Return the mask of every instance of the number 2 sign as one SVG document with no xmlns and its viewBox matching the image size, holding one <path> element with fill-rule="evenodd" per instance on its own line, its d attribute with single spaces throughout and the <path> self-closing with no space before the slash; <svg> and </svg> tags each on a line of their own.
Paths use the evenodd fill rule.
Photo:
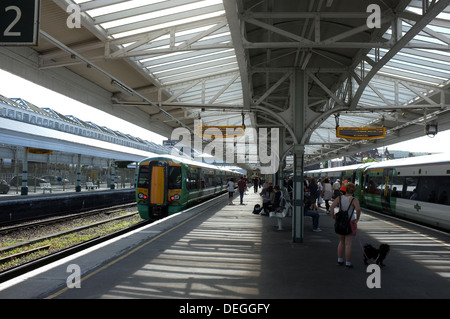
<svg viewBox="0 0 450 319">
<path fill-rule="evenodd" d="M 0 0 L 0 45 L 37 45 L 39 34 L 39 24 L 40 0 Z"/>
</svg>

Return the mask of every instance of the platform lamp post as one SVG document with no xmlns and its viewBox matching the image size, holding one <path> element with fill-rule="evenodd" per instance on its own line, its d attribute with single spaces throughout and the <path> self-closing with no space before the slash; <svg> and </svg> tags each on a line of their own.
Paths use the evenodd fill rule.
<svg viewBox="0 0 450 319">
<path fill-rule="evenodd" d="M 111 180 L 110 189 L 115 189 L 115 184 L 116 170 L 116 165 L 114 160 L 111 160 L 110 170 Z"/>
<path fill-rule="evenodd" d="M 77 181 L 76 186 L 75 188 L 76 192 L 81 192 L 81 154 L 78 154 L 77 172 Z"/>
<path fill-rule="evenodd" d="M 28 195 L 28 147 L 25 147 L 24 150 L 23 168 L 22 171 L 22 178 L 21 195 Z"/>
</svg>

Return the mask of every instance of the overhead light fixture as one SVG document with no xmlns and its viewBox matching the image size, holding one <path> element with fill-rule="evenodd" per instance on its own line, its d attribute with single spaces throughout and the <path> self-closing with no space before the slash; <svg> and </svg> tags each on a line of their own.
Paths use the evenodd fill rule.
<svg viewBox="0 0 450 319">
<path fill-rule="evenodd" d="M 128 95 L 133 96 L 134 94 L 133 90 L 129 88 L 121 83 L 115 80 L 113 80 L 112 79 L 111 84 L 116 87 L 123 93 Z"/>
<path fill-rule="evenodd" d="M 438 132 L 438 125 L 436 124 L 426 124 L 425 129 L 425 134 L 429 137 L 434 137 Z"/>
</svg>

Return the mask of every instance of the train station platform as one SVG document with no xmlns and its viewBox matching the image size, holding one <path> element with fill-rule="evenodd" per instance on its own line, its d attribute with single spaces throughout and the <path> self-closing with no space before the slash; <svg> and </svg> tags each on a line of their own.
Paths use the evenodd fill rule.
<svg viewBox="0 0 450 319">
<path fill-rule="evenodd" d="M 253 206 L 262 199 L 250 189 L 244 197 L 244 205 L 239 205 L 239 198 L 234 198 L 234 205 L 228 205 L 226 194 L 185 212 L 141 228 L 133 233 L 105 243 L 13 280 L 0 284 L 0 298 L 32 298 L 95 299 L 99 298 L 236 299 L 373 298 L 387 299 L 408 298 L 450 298 L 450 235 L 396 221 L 382 216 L 363 213 L 359 225 L 359 235 L 353 240 L 353 270 L 337 265 L 336 254 L 338 239 L 334 232 L 332 218 L 321 211 L 319 226 L 322 232 L 313 232 L 311 218 L 305 217 L 303 243 L 292 243 L 291 217 L 283 219 L 283 230 L 278 230 L 276 219 L 252 214 Z M 390 244 L 391 250 L 385 261 L 386 266 L 380 269 L 378 280 L 363 262 L 363 252 L 359 242 L 378 246 L 381 242 Z M 76 273 L 74 269 L 81 269 L 81 279 L 78 288 L 74 280 Z M 373 287 L 375 282 L 380 287 Z"/>
</svg>

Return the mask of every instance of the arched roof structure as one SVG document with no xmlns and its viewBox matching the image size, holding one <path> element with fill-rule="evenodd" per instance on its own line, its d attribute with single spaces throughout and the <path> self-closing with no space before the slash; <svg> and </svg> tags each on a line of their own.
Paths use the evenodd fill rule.
<svg viewBox="0 0 450 319">
<path fill-rule="evenodd" d="M 425 124 L 437 124 L 440 130 L 450 129 L 450 63 L 450 0 L 303 0 L 170 0 L 46 0 L 41 3 L 40 40 L 35 48 L 0 48 L 1 67 L 86 103 L 122 117 L 136 124 L 169 137 L 175 127 L 183 127 L 194 132 L 194 122 L 200 118 L 205 125 L 245 125 L 249 127 L 276 127 L 282 129 L 284 150 L 292 149 L 294 144 L 305 145 L 305 163 L 312 163 L 377 147 L 378 140 L 355 141 L 336 137 L 335 126 L 382 126 L 386 128 L 384 143 L 400 141 L 423 135 Z M 300 136 L 293 136 L 297 124 L 292 115 L 296 107 L 296 77 L 300 72 L 305 78 L 304 130 Z M 34 72 L 19 72 L 17 64 L 25 66 Z M 95 98 L 86 97 L 95 90 Z M 75 25 L 80 16 L 80 27 Z"/>
</svg>

